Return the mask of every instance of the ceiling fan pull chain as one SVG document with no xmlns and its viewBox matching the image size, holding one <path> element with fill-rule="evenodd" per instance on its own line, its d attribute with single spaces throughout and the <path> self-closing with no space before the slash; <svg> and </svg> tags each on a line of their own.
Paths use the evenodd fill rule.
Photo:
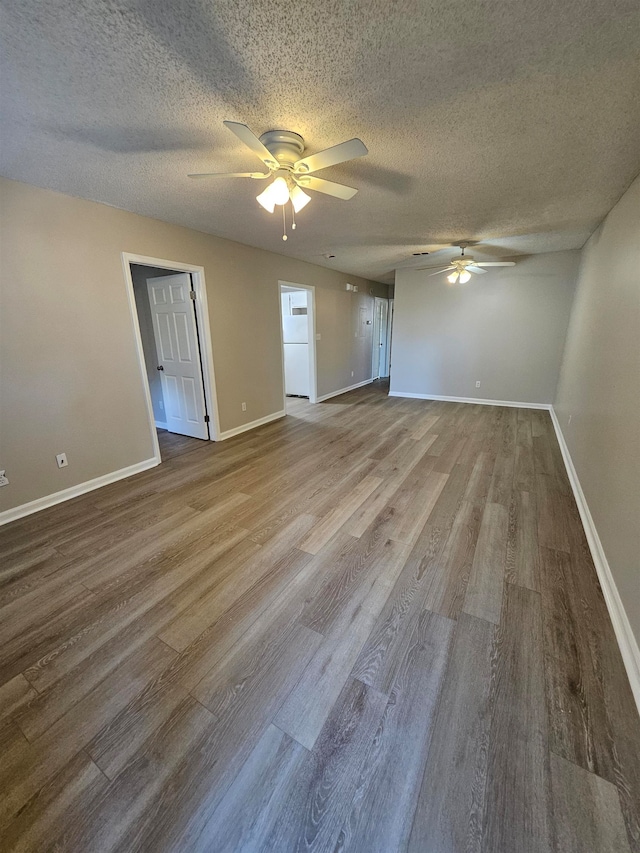
<svg viewBox="0 0 640 853">
<path fill-rule="evenodd" d="M 288 239 L 286 231 L 286 222 L 285 209 L 285 205 L 282 205 L 283 227 L 283 235 L 282 240 L 285 241 Z"/>
<path fill-rule="evenodd" d="M 292 208 L 292 223 L 291 228 L 292 230 L 296 230 L 295 209 L 292 202 L 291 206 Z"/>
</svg>

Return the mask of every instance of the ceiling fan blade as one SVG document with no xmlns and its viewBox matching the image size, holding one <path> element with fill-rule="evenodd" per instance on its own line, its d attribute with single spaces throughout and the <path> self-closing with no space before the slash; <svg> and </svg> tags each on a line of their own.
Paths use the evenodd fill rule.
<svg viewBox="0 0 640 853">
<path fill-rule="evenodd" d="M 257 172 L 250 172 L 242 173 L 237 172 L 233 173 L 201 173 L 189 174 L 188 177 L 197 179 L 204 178 L 245 178 L 262 179 L 270 177 L 270 172 L 265 173 Z"/>
<path fill-rule="evenodd" d="M 294 172 L 300 174 L 305 174 L 314 172 L 368 154 L 368 149 L 359 138 L 354 138 L 311 155 L 300 160 L 294 164 Z"/>
<path fill-rule="evenodd" d="M 437 270 L 434 272 L 430 273 L 428 277 L 438 275 L 456 268 L 452 266 L 450 266 L 445 268 Z M 422 268 L 417 268 L 416 271 L 423 271 L 429 269 L 434 269 L 431 267 L 424 267 Z"/>
<path fill-rule="evenodd" d="M 486 274 L 486 270 L 482 269 L 478 265 L 474 264 L 475 265 L 467 265 L 466 268 L 467 270 L 472 272 L 476 274 Z"/>
<path fill-rule="evenodd" d="M 482 267 L 499 267 L 514 266 L 516 262 L 476 262 L 475 266 Z"/>
<path fill-rule="evenodd" d="M 248 126 L 244 124 L 230 121 L 224 121 L 223 124 L 230 130 L 270 169 L 277 169 L 279 165 L 273 156 Z"/>
<path fill-rule="evenodd" d="M 316 177 L 306 175 L 301 179 L 296 176 L 296 181 L 303 190 L 308 189 L 329 195 L 344 200 L 350 200 L 358 191 L 357 189 Z"/>
</svg>

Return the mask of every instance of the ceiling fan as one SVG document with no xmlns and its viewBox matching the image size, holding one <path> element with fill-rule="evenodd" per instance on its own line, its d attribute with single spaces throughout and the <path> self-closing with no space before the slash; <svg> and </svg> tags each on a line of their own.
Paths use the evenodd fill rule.
<svg viewBox="0 0 640 853">
<path fill-rule="evenodd" d="M 448 272 L 447 281 L 451 284 L 455 284 L 458 280 L 463 284 L 468 282 L 471 278 L 471 274 L 483 274 L 487 271 L 483 267 L 503 267 L 514 266 L 516 262 L 510 261 L 489 262 L 481 261 L 477 261 L 472 258 L 465 257 L 465 250 L 468 244 L 467 242 L 458 244 L 461 249 L 461 253 L 460 257 L 451 259 L 449 266 L 431 273 L 430 276 L 437 275 Z M 432 269 L 432 267 L 421 267 L 416 270 L 421 270 Z"/>
<path fill-rule="evenodd" d="M 189 178 L 248 178 L 257 180 L 274 179 L 256 198 L 260 205 L 272 214 L 276 205 L 282 206 L 284 229 L 283 240 L 287 240 L 285 214 L 285 205 L 291 201 L 293 218 L 292 229 L 296 228 L 295 215 L 312 199 L 303 189 L 308 189 L 348 201 L 357 193 L 357 189 L 317 177 L 313 173 L 334 165 L 368 154 L 368 150 L 360 139 L 354 138 L 301 159 L 305 146 L 303 138 L 295 132 L 282 130 L 267 131 L 258 138 L 246 124 L 224 120 L 223 125 L 230 130 L 261 160 L 268 171 L 190 174 Z"/>
</svg>

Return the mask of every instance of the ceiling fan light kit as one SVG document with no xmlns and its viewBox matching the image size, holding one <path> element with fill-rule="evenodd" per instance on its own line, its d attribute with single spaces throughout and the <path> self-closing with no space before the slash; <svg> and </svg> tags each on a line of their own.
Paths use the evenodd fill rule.
<svg viewBox="0 0 640 853">
<path fill-rule="evenodd" d="M 311 197 L 296 185 L 291 189 L 289 194 L 295 214 L 297 213 L 305 207 L 311 199 Z"/>
<path fill-rule="evenodd" d="M 261 206 L 270 213 L 273 213 L 276 205 L 284 205 L 289 199 L 289 188 L 286 180 L 283 176 L 279 176 L 260 194 L 256 198 Z"/>
<path fill-rule="evenodd" d="M 311 197 L 301 189 L 303 187 L 344 200 L 352 198 L 358 191 L 354 188 L 315 177 L 311 173 L 367 154 L 368 150 L 362 141 L 355 138 L 300 159 L 305 147 L 303 137 L 292 131 L 267 131 L 258 138 L 247 125 L 225 120 L 224 125 L 230 130 L 259 158 L 269 171 L 253 173 L 218 173 L 190 174 L 190 178 L 214 178 L 218 177 L 264 179 L 275 176 L 273 181 L 256 198 L 260 205 L 271 214 L 277 205 L 283 207 L 283 240 L 287 241 L 285 206 L 291 201 L 292 215 L 292 231 L 296 228 L 295 215 L 311 201 Z"/>
<path fill-rule="evenodd" d="M 471 273 L 465 270 L 460 271 L 455 271 L 447 276 L 447 280 L 450 284 L 454 284 L 458 281 L 462 284 L 467 283 L 471 278 Z"/>
</svg>

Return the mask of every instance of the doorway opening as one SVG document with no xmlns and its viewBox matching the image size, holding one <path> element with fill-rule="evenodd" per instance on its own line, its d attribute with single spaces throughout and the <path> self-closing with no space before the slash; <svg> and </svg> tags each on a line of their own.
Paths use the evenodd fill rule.
<svg viewBox="0 0 640 853">
<path fill-rule="evenodd" d="M 122 253 L 130 306 L 153 443 L 158 463 L 162 460 L 157 431 L 161 431 L 166 456 L 176 441 L 172 436 L 186 437 L 177 441 L 184 443 L 194 439 L 218 440 L 219 428 L 204 274 L 202 268 L 164 260 Z"/>
<path fill-rule="evenodd" d="M 372 379 L 388 378 L 390 374 L 390 363 L 393 307 L 393 300 L 378 297 L 374 297 L 374 306 L 372 360 Z"/>
<path fill-rule="evenodd" d="M 315 287 L 280 281 L 279 291 L 283 369 L 284 409 L 296 399 L 307 398 L 310 403 L 316 403 L 317 397 L 315 309 Z"/>
</svg>

